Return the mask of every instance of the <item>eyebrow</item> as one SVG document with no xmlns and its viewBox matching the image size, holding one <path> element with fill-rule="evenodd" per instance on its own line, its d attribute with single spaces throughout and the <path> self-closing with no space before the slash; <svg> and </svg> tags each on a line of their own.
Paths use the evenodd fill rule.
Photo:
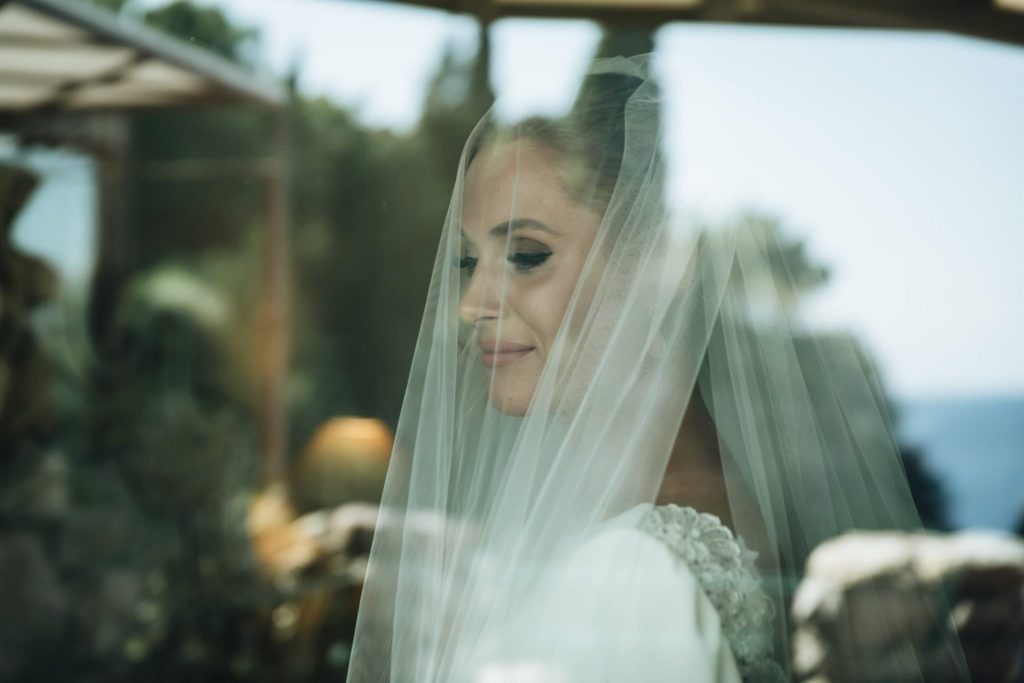
<svg viewBox="0 0 1024 683">
<path fill-rule="evenodd" d="M 513 231 L 523 228 L 532 227 L 543 231 L 555 236 L 559 236 L 559 233 L 540 221 L 532 218 L 517 218 L 499 224 L 493 227 L 489 230 L 489 234 L 493 236 L 501 236 Z"/>
<path fill-rule="evenodd" d="M 488 231 L 488 234 L 495 237 L 503 237 L 516 230 L 530 227 L 535 228 L 557 237 L 561 235 L 560 233 L 539 220 L 531 218 L 517 218 L 497 224 Z M 464 231 L 460 229 L 460 238 L 465 241 L 472 243 L 472 241 Z"/>
</svg>

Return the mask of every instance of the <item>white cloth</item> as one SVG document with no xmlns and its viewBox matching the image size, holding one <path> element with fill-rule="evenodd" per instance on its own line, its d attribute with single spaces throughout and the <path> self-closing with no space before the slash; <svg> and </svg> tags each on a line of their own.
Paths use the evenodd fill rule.
<svg viewBox="0 0 1024 683">
<path fill-rule="evenodd" d="M 534 594 L 505 632 L 484 645 L 480 663 L 474 663 L 473 683 L 581 683 L 594 681 L 664 683 L 736 683 L 743 680 L 718 610 L 702 584 L 710 586 L 719 606 L 765 617 L 743 622 L 740 647 L 749 653 L 754 642 L 763 658 L 769 657 L 771 612 L 764 609 L 768 602 L 759 585 L 751 584 L 753 557 L 716 518 L 685 508 L 640 505 L 608 522 L 570 556 Z"/>
</svg>

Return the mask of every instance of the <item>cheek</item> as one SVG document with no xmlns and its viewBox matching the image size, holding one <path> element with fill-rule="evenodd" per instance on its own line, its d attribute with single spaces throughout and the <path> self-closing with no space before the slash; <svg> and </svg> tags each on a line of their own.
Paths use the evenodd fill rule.
<svg viewBox="0 0 1024 683">
<path fill-rule="evenodd" d="M 529 284 L 518 291 L 514 301 L 510 298 L 510 304 L 515 307 L 524 323 L 529 327 L 544 351 L 549 351 L 554 343 L 566 311 L 576 288 L 579 269 L 575 263 L 566 263 L 560 268 L 556 268 L 535 278 Z"/>
<path fill-rule="evenodd" d="M 552 336 L 556 333 L 569 309 L 570 302 L 576 297 L 571 313 L 571 317 L 566 326 L 569 342 L 575 341 L 592 303 L 598 285 L 600 268 L 588 268 L 588 277 L 581 279 L 587 255 L 581 253 L 576 255 L 572 263 L 567 265 L 556 289 L 557 294 L 551 298 L 558 300 L 558 309 L 552 320 Z"/>
</svg>

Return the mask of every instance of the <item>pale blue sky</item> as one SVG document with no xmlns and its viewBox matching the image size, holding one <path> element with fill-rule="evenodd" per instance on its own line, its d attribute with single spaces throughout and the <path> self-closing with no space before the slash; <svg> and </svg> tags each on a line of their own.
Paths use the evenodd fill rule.
<svg viewBox="0 0 1024 683">
<path fill-rule="evenodd" d="M 667 96 L 673 198 L 687 212 L 717 218 L 751 205 L 777 214 L 808 241 L 812 253 L 833 268 L 833 281 L 806 309 L 807 319 L 820 326 L 852 329 L 862 335 L 879 359 L 889 384 L 898 395 L 1024 393 L 1024 267 L 1024 50 L 947 35 L 872 31 L 803 30 L 674 24 L 658 34 L 657 64 Z M 298 61 L 303 89 L 357 107 L 363 122 L 407 130 L 417 119 L 425 85 L 447 43 L 470 55 L 476 44 L 476 26 L 467 18 L 379 3 L 326 0 L 220 0 L 214 3 L 240 22 L 260 28 L 268 71 L 279 73 Z M 566 105 L 600 35 L 589 22 L 507 20 L 494 25 L 492 82 L 511 109 L 551 111 Z"/>
</svg>

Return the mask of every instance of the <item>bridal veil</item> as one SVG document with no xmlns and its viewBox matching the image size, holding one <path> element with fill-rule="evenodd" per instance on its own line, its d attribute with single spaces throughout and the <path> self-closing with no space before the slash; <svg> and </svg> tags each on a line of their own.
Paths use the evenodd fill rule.
<svg viewBox="0 0 1024 683">
<path fill-rule="evenodd" d="M 598 60 L 584 79 L 570 113 L 558 119 L 504 120 L 493 111 L 479 123 L 465 146 L 438 249 L 368 566 L 348 680 L 356 683 L 484 681 L 473 666 L 511 623 L 528 630 L 520 610 L 553 569 L 571 561 L 580 544 L 637 506 L 667 501 L 717 515 L 754 549 L 764 586 L 775 602 L 775 655 L 784 667 L 787 656 L 787 602 L 811 548 L 851 528 L 912 528 L 919 525 L 873 367 L 855 341 L 804 330 L 792 314 L 792 297 L 801 287 L 776 233 L 750 223 L 698 227 L 673 215 L 665 196 L 660 92 L 645 58 Z M 613 644 L 619 623 L 600 624 Z M 623 585 L 600 586 L 613 596 Z M 679 680 L 688 680 L 682 658 Z"/>
</svg>

